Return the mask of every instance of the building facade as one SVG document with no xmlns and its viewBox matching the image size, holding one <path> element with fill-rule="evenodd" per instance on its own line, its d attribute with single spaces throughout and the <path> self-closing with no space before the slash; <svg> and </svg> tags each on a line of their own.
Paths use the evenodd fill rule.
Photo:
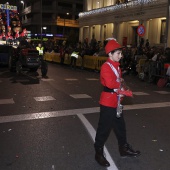
<svg viewBox="0 0 170 170">
<path fill-rule="evenodd" d="M 98 41 L 102 42 L 108 38 L 112 37 L 116 38 L 118 42 L 124 45 L 130 44 L 135 46 L 138 45 L 141 39 L 145 40 L 148 39 L 151 45 L 157 45 L 170 46 L 169 29 L 168 30 L 169 22 L 168 0 L 85 0 L 85 11 L 79 14 L 79 20 L 80 32 L 79 37 L 80 41 L 84 41 L 82 40 L 87 39 L 90 41 L 93 37 Z M 143 30 L 139 30 L 139 26 L 142 26 Z M 144 32 L 141 34 L 140 33 L 140 31 Z"/>
<path fill-rule="evenodd" d="M 32 36 L 37 36 L 41 34 L 43 35 L 52 36 L 57 38 L 66 37 L 72 32 L 76 33 L 74 34 L 79 34 L 78 14 L 83 11 L 83 1 L 81 0 L 24 0 L 19 2 L 18 6 L 22 23 L 22 26 L 28 30 L 31 31 Z"/>
</svg>

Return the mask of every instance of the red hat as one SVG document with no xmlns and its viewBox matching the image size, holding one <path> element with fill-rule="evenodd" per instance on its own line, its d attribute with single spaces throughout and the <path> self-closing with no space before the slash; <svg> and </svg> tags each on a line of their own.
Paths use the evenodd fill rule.
<svg viewBox="0 0 170 170">
<path fill-rule="evenodd" d="M 110 40 L 110 42 L 109 40 L 105 47 L 105 51 L 107 55 L 108 53 L 117 49 L 122 48 L 122 47 L 118 42 L 114 40 Z"/>
</svg>

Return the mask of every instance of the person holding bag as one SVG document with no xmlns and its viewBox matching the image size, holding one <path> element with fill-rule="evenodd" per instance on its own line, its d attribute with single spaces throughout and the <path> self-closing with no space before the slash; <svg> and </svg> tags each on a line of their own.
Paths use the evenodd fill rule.
<svg viewBox="0 0 170 170">
<path fill-rule="evenodd" d="M 124 118 L 122 112 L 122 105 L 120 105 L 121 99 L 124 95 L 132 97 L 132 91 L 124 89 L 121 85 L 123 81 L 121 77 L 121 70 L 119 67 L 120 63 L 119 62 L 122 57 L 122 48 L 120 44 L 114 39 L 110 40 L 109 40 L 105 47 L 105 51 L 108 56 L 108 58 L 106 62 L 102 65 L 100 75 L 100 79 L 101 83 L 103 86 L 103 90 L 101 94 L 99 104 L 100 102 L 100 114 L 97 131 L 96 134 L 94 146 L 96 152 L 95 155 L 95 160 L 102 166 L 106 167 L 110 166 L 110 164 L 105 157 L 103 153 L 104 144 L 109 136 L 111 130 L 114 129 L 115 134 L 118 141 L 119 151 L 121 157 L 136 157 L 140 155 L 140 151 L 134 151 L 130 145 L 128 144 L 126 134 L 126 130 Z"/>
</svg>

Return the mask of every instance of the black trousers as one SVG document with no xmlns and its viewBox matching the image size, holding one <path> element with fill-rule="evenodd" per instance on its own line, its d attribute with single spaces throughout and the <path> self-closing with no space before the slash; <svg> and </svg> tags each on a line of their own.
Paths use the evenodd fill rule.
<svg viewBox="0 0 170 170">
<path fill-rule="evenodd" d="M 127 143 L 126 132 L 125 122 L 124 120 L 123 113 L 120 118 L 117 118 L 116 115 L 117 113 L 116 108 L 109 107 L 101 105 L 100 106 L 100 114 L 98 126 L 96 134 L 94 147 L 97 149 L 99 148 L 103 148 L 106 141 L 107 140 L 112 129 L 114 130 L 116 137 L 118 141 L 118 145 L 121 146 L 122 146 Z"/>
</svg>

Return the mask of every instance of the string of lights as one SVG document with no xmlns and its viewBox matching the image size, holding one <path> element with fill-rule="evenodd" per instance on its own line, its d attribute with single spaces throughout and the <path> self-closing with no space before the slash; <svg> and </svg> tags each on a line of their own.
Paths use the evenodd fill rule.
<svg viewBox="0 0 170 170">
<path fill-rule="evenodd" d="M 95 9 L 85 12 L 79 13 L 79 18 L 81 18 L 94 15 L 108 12 L 112 12 L 120 9 L 123 10 L 121 9 L 126 8 L 135 7 L 141 5 L 146 5 L 150 4 L 151 5 L 156 3 L 160 3 L 160 0 L 134 0 L 136 1 L 131 1 L 127 3 L 122 3 L 118 5 L 118 4 L 106 7 Z M 161 0 L 161 4 L 163 1 L 167 1 L 165 0 Z"/>
</svg>

